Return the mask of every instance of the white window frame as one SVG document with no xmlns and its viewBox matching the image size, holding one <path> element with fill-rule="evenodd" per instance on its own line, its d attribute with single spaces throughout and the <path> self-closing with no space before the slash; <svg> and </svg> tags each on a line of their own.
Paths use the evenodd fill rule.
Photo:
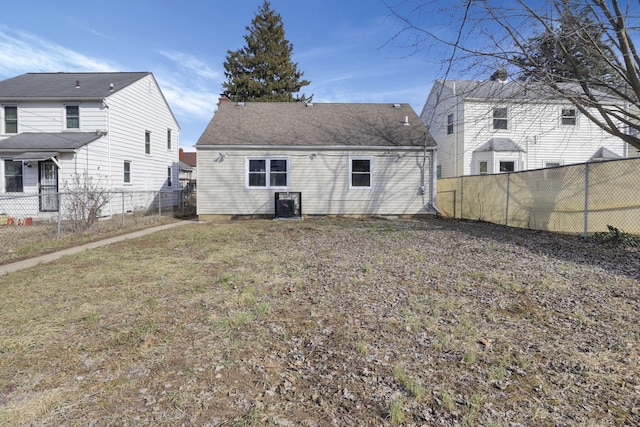
<svg viewBox="0 0 640 427">
<path fill-rule="evenodd" d="M 454 134 L 455 130 L 455 117 L 453 113 L 451 113 L 447 115 L 447 126 L 446 131 L 447 135 L 451 135 Z"/>
<path fill-rule="evenodd" d="M 574 107 L 562 107 L 560 111 L 560 124 L 563 126 L 577 126 L 578 124 L 578 112 L 576 108 Z M 573 123 L 566 123 L 564 122 L 565 118 L 569 119 L 573 119 Z M 573 115 L 565 115 L 565 111 L 573 111 Z"/>
<path fill-rule="evenodd" d="M 167 131 L 167 149 L 170 150 L 172 149 L 172 129 L 168 128 Z"/>
<path fill-rule="evenodd" d="M 127 185 L 131 185 L 132 183 L 132 167 L 131 169 L 132 162 L 128 160 L 124 160 L 123 163 L 123 184 Z M 127 169 L 127 164 L 128 166 L 128 172 Z M 127 181 L 127 177 L 128 175 L 128 179 Z"/>
<path fill-rule="evenodd" d="M 80 106 L 77 104 L 70 104 L 68 105 L 64 105 L 64 126 L 66 130 L 74 130 L 79 131 L 81 127 Z M 77 118 L 78 122 L 78 126 L 76 127 L 69 127 L 68 124 L 69 117 L 68 110 L 69 107 L 73 107 L 77 108 L 78 113 Z"/>
<path fill-rule="evenodd" d="M 151 131 L 146 130 L 148 131 L 145 131 L 144 140 L 144 151 L 145 155 L 151 155 Z"/>
<path fill-rule="evenodd" d="M 489 161 L 487 160 L 479 160 L 478 163 L 478 174 L 481 175 L 485 175 L 489 174 Z M 486 167 L 486 169 L 484 172 L 480 169 L 482 169 L 482 164 L 484 163 Z"/>
<path fill-rule="evenodd" d="M 358 190 L 369 190 L 373 188 L 374 184 L 374 156 L 349 156 L 349 173 L 348 177 L 349 183 L 349 189 Z M 369 182 L 369 186 L 353 186 L 353 179 L 352 181 L 353 173 L 353 160 L 369 160 L 369 175 L 370 179 Z"/>
<path fill-rule="evenodd" d="M 564 165 L 564 162 L 561 160 L 543 160 L 543 167 L 546 168 L 555 167 L 559 167 Z M 549 165 L 547 164 L 552 163 L 556 165 Z"/>
<path fill-rule="evenodd" d="M 502 159 L 498 160 L 498 171 L 501 173 L 508 173 L 517 172 L 518 170 L 518 164 L 516 160 L 512 159 Z M 513 171 L 502 171 L 501 169 L 502 163 L 513 163 Z"/>
<path fill-rule="evenodd" d="M 171 166 L 168 166 L 167 169 L 167 187 L 172 187 L 173 181 L 173 171 Z"/>
<path fill-rule="evenodd" d="M 18 106 L 14 104 L 14 105 L 8 104 L 10 105 L 4 105 L 2 108 L 3 115 L 2 124 L 2 129 L 4 134 L 14 135 L 19 133 L 19 111 Z M 7 132 L 7 124 L 6 109 L 9 108 L 15 108 L 16 110 L 16 132 L 10 132 L 12 133 Z"/>
<path fill-rule="evenodd" d="M 289 156 L 247 156 L 245 159 L 245 189 L 252 190 L 279 189 L 290 189 L 291 169 L 291 162 Z M 265 186 L 249 186 L 250 162 L 252 160 L 265 160 Z M 270 186 L 271 166 L 271 160 L 284 160 L 286 163 L 286 186 Z"/>
<path fill-rule="evenodd" d="M 492 131 L 505 131 L 509 130 L 509 108 L 506 106 L 497 106 L 492 108 L 491 113 L 491 127 Z M 504 109 L 505 111 L 505 117 L 501 117 L 495 118 L 495 112 L 499 109 Z M 505 121 L 506 125 L 507 126 L 503 128 L 499 128 L 495 126 L 495 124 L 496 120 Z"/>
</svg>

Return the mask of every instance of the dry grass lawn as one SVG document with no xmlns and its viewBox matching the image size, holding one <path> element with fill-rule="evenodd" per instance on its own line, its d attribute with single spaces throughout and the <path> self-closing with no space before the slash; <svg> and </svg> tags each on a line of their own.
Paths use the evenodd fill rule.
<svg viewBox="0 0 640 427">
<path fill-rule="evenodd" d="M 300 221 L 251 220 L 189 225 L 93 250 L 49 264 L 0 277 L 0 425 L 128 426 L 191 425 L 212 426 L 438 425 L 497 426 L 610 426 L 640 425 L 640 251 L 576 238 L 478 223 L 443 220 L 374 220 L 316 219 Z"/>
</svg>

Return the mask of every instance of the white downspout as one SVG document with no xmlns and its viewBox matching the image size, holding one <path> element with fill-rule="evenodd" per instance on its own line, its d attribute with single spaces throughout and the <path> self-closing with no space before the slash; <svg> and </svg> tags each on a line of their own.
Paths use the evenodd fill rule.
<svg viewBox="0 0 640 427">
<path fill-rule="evenodd" d="M 111 147 L 111 140 L 110 135 L 111 137 L 110 126 L 110 110 L 106 98 L 103 101 L 103 105 L 106 109 L 107 114 L 106 119 L 106 133 L 108 153 L 107 160 L 108 158 L 108 165 L 107 169 L 108 177 L 108 184 L 109 190 L 113 190 L 112 175 L 112 170 Z"/>
</svg>

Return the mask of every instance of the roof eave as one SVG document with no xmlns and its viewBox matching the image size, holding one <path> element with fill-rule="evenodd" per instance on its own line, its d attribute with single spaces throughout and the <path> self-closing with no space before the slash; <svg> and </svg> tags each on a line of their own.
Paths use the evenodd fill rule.
<svg viewBox="0 0 640 427">
<path fill-rule="evenodd" d="M 348 146 L 340 145 L 336 146 L 322 145 L 304 146 L 298 145 L 294 146 L 290 145 L 242 145 L 228 144 L 230 145 L 216 144 L 196 144 L 194 148 L 202 150 L 232 150 L 236 149 L 247 150 L 287 150 L 306 151 L 329 150 L 342 151 L 365 150 L 378 151 L 395 150 L 423 150 L 425 145 L 403 145 L 381 146 L 356 146 L 358 145 Z M 434 150 L 438 147 L 434 145 L 427 145 L 427 150 Z"/>
</svg>

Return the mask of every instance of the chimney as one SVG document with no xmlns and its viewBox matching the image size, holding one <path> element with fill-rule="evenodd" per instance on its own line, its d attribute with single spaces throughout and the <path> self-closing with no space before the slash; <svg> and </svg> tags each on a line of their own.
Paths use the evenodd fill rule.
<svg viewBox="0 0 640 427">
<path fill-rule="evenodd" d="M 217 105 L 219 106 L 224 103 L 230 102 L 230 100 L 226 95 L 222 94 L 221 94 L 219 98 L 218 104 Z"/>
<path fill-rule="evenodd" d="M 183 148 L 180 148 L 179 151 L 179 161 L 183 161 L 184 159 L 184 152 Z"/>
</svg>

